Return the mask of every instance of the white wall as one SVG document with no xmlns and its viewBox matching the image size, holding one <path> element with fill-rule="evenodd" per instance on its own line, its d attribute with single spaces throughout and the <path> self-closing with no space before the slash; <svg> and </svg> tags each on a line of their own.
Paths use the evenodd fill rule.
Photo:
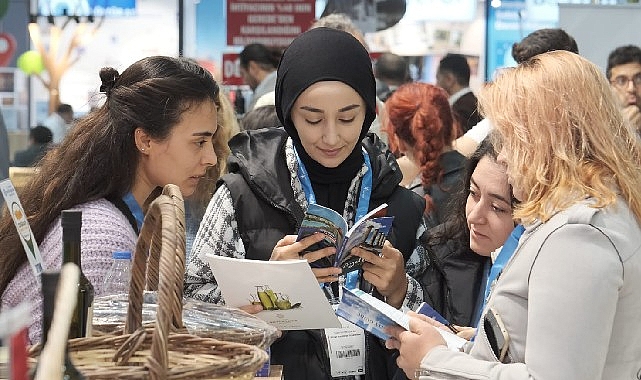
<svg viewBox="0 0 641 380">
<path fill-rule="evenodd" d="M 404 56 L 433 56 L 439 59 L 443 55 L 447 53 L 457 53 L 479 57 L 477 75 L 472 75 L 470 79 L 470 86 L 473 90 L 477 90 L 483 82 L 483 74 L 485 70 L 485 4 L 483 0 L 478 0 L 476 4 L 473 17 L 466 21 L 452 21 L 414 20 L 415 16 L 407 15 L 396 25 L 388 29 L 374 33 L 368 33 L 366 37 L 372 51 L 387 51 Z"/>
<path fill-rule="evenodd" d="M 586 4 L 559 4 L 559 26 L 576 39 L 580 55 L 588 59 L 600 67 L 604 73 L 607 63 L 607 58 L 610 52 L 619 46 L 631 44 L 641 46 L 641 4 L 636 4 L 614 5 L 615 6 Z"/>
<path fill-rule="evenodd" d="M 134 62 L 146 56 L 159 55 L 178 56 L 178 10 L 176 0 L 137 0 L 137 16 L 107 18 L 94 36 L 77 51 L 80 55 L 80 60 L 67 71 L 61 80 L 60 93 L 61 102 L 71 104 L 75 112 L 84 113 L 90 109 L 90 101 L 96 101 L 97 97 L 93 96 L 98 90 L 100 83 L 99 72 L 102 67 L 111 66 L 121 72 Z M 31 119 L 34 124 L 46 117 L 48 97 L 47 91 L 35 78 L 32 82 L 32 96 Z M 66 38 L 71 35 L 71 29 L 77 25 L 69 25 Z"/>
</svg>

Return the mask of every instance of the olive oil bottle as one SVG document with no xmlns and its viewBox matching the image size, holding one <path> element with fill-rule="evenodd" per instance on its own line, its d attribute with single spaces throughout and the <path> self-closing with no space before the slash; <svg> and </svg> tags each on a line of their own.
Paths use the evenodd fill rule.
<svg viewBox="0 0 641 380">
<path fill-rule="evenodd" d="M 55 302 L 56 291 L 61 272 L 53 271 L 45 271 L 41 273 L 42 294 L 43 298 L 42 311 L 42 328 L 41 349 L 44 347 L 47 341 L 47 336 L 53 319 Z M 84 380 L 85 378 L 76 368 L 73 364 L 66 350 L 65 353 L 63 368 L 60 369 L 63 371 L 63 380 Z M 31 379 L 35 379 L 38 368 L 36 365 L 35 371 L 32 372 Z"/>
<path fill-rule="evenodd" d="M 81 260 L 81 238 L 82 210 L 62 210 L 62 219 L 63 263 L 71 262 L 77 265 L 80 269 L 80 275 L 77 294 L 78 300 L 76 308 L 74 312 L 70 328 L 69 335 L 69 339 L 91 336 L 92 317 L 93 315 L 92 310 L 94 295 L 94 287 L 82 271 Z"/>
</svg>

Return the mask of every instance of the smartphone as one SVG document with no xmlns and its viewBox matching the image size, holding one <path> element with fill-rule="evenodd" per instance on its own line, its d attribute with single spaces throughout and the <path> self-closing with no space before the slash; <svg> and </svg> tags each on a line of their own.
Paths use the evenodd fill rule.
<svg viewBox="0 0 641 380">
<path fill-rule="evenodd" d="M 509 344 L 509 335 L 504 325 L 498 312 L 491 307 L 487 312 L 484 318 L 484 329 L 493 352 L 500 362 L 504 362 L 507 352 Z"/>
</svg>

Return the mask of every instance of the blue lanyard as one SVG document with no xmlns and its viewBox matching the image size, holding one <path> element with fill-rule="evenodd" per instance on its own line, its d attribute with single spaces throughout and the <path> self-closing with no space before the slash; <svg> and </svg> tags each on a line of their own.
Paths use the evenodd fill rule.
<svg viewBox="0 0 641 380">
<path fill-rule="evenodd" d="M 122 199 L 127 206 L 134 217 L 139 231 L 141 231 L 142 226 L 144 219 L 144 214 L 142 209 L 135 199 L 132 193 L 130 192 L 124 195 Z"/>
<path fill-rule="evenodd" d="M 487 304 L 489 298 L 492 285 L 497 279 L 507 263 L 513 255 L 518 245 L 521 236 L 526 228 L 522 224 L 517 224 L 505 242 L 495 260 L 491 265 L 489 272 L 486 271 L 487 276 L 485 290 L 479 293 L 483 295 L 482 303 L 479 309 L 477 309 L 474 322 L 477 322 L 476 326 L 472 326 L 478 328 L 481 322 L 481 316 Z M 474 341 L 476 335 L 470 340 Z"/>
<path fill-rule="evenodd" d="M 372 171 L 370 159 L 368 154 L 364 148 L 362 148 L 363 158 L 367 169 L 362 179 L 358 203 L 356 211 L 355 220 L 358 221 L 368 213 L 369 209 L 369 202 L 372 190 Z M 298 164 L 298 175 L 306 198 L 309 204 L 316 204 L 316 199 L 308 173 L 295 148 L 294 150 Z M 345 286 L 350 289 L 353 289 L 357 287 L 358 279 L 358 271 L 351 271 L 346 277 Z"/>
<path fill-rule="evenodd" d="M 514 253 L 518 245 L 519 240 L 525 229 L 524 225 L 518 224 L 513 230 L 504 244 L 491 267 L 487 280 L 485 291 L 485 304 L 487 301 L 492 285 L 502 271 L 505 266 Z"/>
</svg>

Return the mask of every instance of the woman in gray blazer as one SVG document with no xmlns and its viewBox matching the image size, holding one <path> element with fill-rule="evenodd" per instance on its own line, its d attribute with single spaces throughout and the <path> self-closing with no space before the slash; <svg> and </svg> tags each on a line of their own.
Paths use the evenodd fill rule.
<svg viewBox="0 0 641 380">
<path fill-rule="evenodd" d="M 479 98 L 482 110 L 498 131 L 501 153 L 498 159 L 506 164 L 515 196 L 521 201 L 514 214 L 526 228 L 514 253 L 491 292 L 474 343 L 461 352 L 448 350 L 433 321 L 414 315 L 408 332 L 398 328 L 386 346 L 401 349 L 397 362 L 410 378 L 435 379 L 640 379 L 641 372 L 641 275 L 641 145 L 617 107 L 607 81 L 595 65 L 575 54 L 557 51 L 540 55 L 503 74 L 481 92 Z"/>
</svg>

